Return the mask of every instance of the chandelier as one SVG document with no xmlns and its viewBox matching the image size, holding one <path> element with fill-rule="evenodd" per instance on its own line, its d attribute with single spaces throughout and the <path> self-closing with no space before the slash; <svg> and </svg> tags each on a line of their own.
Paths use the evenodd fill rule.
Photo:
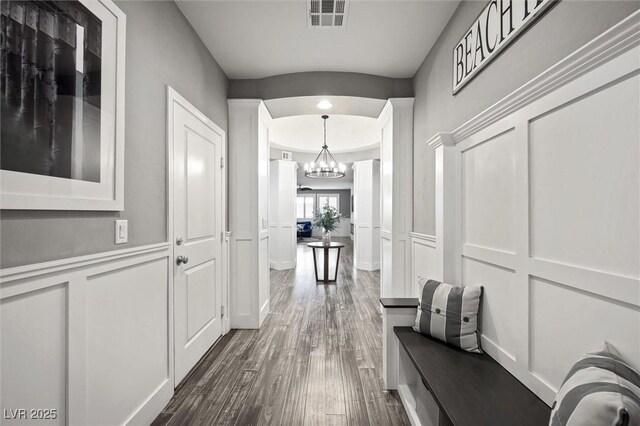
<svg viewBox="0 0 640 426">
<path fill-rule="evenodd" d="M 329 152 L 326 140 L 326 120 L 328 119 L 328 115 L 323 115 L 322 118 L 324 121 L 324 144 L 320 152 L 314 162 L 304 164 L 305 176 L 312 178 L 341 178 L 345 176 L 346 165 L 342 163 L 337 163 L 333 155 Z"/>
</svg>

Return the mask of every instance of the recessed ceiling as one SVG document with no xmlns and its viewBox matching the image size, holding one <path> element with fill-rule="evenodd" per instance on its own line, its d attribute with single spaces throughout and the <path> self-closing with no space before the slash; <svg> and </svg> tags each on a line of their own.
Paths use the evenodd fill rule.
<svg viewBox="0 0 640 426">
<path fill-rule="evenodd" d="M 345 176 L 342 178 L 310 178 L 305 176 L 304 171 L 303 164 L 299 162 L 299 166 L 297 170 L 297 184 L 315 190 L 338 189 L 350 189 L 353 185 L 353 168 L 352 170 L 353 163 L 348 163 L 345 172 Z"/>
<path fill-rule="evenodd" d="M 315 115 L 308 115 L 278 118 L 273 120 L 269 136 L 272 147 L 299 152 L 319 153 L 323 144 L 323 121 L 320 114 Z M 329 115 L 327 122 L 327 143 L 332 154 L 351 152 L 373 148 L 379 145 L 379 133 L 376 119 L 365 117 L 342 115 Z"/>
<path fill-rule="evenodd" d="M 272 117 L 277 118 L 300 115 L 306 115 L 310 114 L 315 115 L 321 114 L 340 115 L 353 115 L 366 117 L 377 118 L 386 104 L 387 100 L 369 98 L 342 96 L 300 96 L 302 97 L 279 98 L 264 101 Z M 333 106 L 328 109 L 321 109 L 317 106 L 320 101 L 329 101 Z"/>
<path fill-rule="evenodd" d="M 259 78 L 297 72 L 320 71 L 356 72 L 396 78 L 409 78 L 413 76 L 456 8 L 460 0 L 445 0 L 350 1 L 348 7 L 348 19 L 345 26 L 340 28 L 313 28 L 308 25 L 308 8 L 305 1 L 254 1 L 206 1 L 180 0 L 175 2 L 230 79 Z"/>
</svg>

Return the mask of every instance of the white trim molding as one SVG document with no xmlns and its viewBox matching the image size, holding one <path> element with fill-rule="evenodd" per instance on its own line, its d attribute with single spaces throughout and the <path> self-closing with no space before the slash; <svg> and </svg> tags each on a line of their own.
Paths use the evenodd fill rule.
<svg viewBox="0 0 640 426">
<path fill-rule="evenodd" d="M 68 271 L 85 267 L 95 266 L 101 263 L 110 262 L 125 258 L 164 251 L 170 247 L 168 242 L 159 243 L 129 248 L 98 253 L 27 265 L 14 267 L 10 268 L 0 269 L 0 285 L 8 284 L 20 280 L 33 279 L 63 271 Z"/>
<path fill-rule="evenodd" d="M 427 146 L 432 147 L 430 148 L 435 149 L 441 146 L 454 146 L 453 133 L 440 132 L 435 135 L 426 141 Z"/>
<path fill-rule="evenodd" d="M 427 245 L 435 248 L 436 241 L 436 237 L 433 235 L 415 232 L 410 232 L 410 236 L 416 241 L 419 241 L 425 245 Z"/>
</svg>

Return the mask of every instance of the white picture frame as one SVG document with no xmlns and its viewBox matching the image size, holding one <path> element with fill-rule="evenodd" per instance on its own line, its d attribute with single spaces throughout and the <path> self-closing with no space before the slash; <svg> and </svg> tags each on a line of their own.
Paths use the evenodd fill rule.
<svg viewBox="0 0 640 426">
<path fill-rule="evenodd" d="M 110 0 L 77 0 L 102 21 L 102 39 L 100 130 L 100 180 L 95 182 L 4 170 L 0 170 L 0 208 L 8 210 L 78 210 L 101 211 L 124 211 L 124 168 L 125 114 L 124 110 L 125 80 L 126 15 Z"/>
</svg>

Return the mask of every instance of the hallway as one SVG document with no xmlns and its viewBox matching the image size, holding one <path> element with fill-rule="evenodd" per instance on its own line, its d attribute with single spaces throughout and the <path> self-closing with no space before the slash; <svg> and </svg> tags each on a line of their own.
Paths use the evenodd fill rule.
<svg viewBox="0 0 640 426">
<path fill-rule="evenodd" d="M 353 270 L 353 244 L 349 238 L 339 238 L 347 244 L 342 253 L 338 284 L 326 286 L 315 284 L 312 253 L 305 243 L 298 243 L 298 267 L 289 271 L 271 271 L 271 311 L 260 330 L 234 330 L 225 336 L 209 351 L 200 364 L 178 389 L 168 405 L 155 421 L 154 425 L 203 424 L 276 424 L 295 425 L 308 424 L 377 425 L 410 424 L 397 394 L 382 391 L 382 364 L 381 319 L 379 304 L 379 273 Z"/>
</svg>

